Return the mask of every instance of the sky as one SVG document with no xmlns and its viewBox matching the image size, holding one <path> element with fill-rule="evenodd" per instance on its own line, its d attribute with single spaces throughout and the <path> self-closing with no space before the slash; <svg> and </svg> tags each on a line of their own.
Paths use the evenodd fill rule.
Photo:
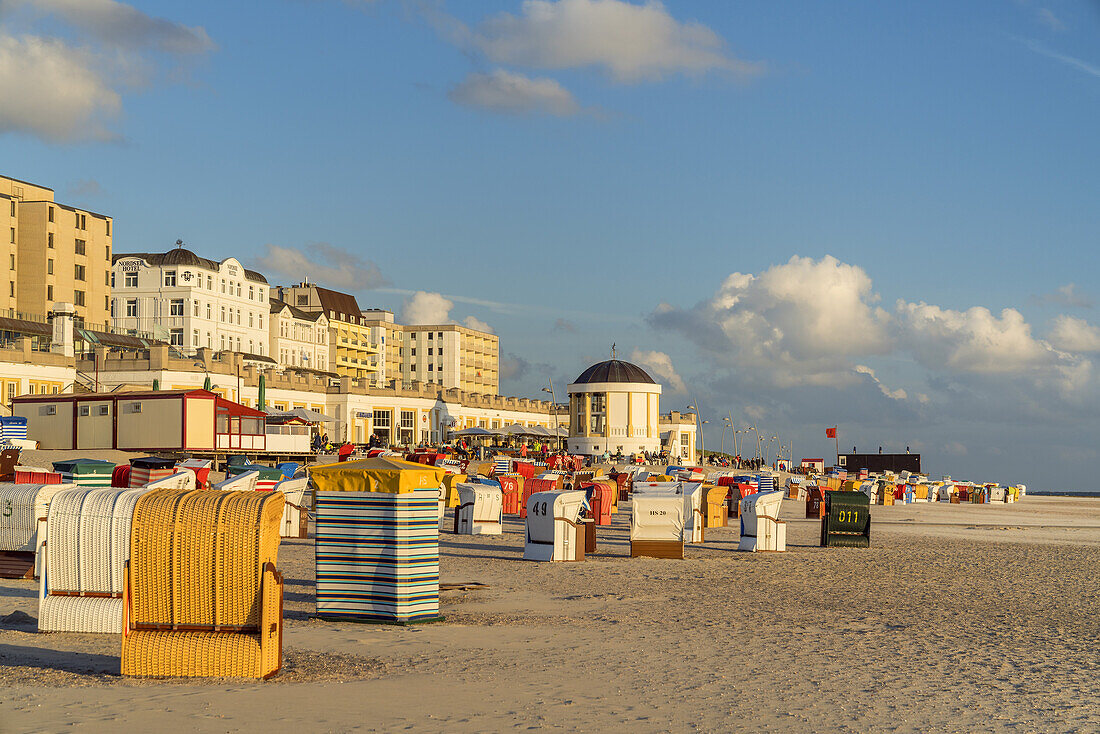
<svg viewBox="0 0 1100 734">
<path fill-rule="evenodd" d="M 664 387 L 663 410 L 700 409 L 707 448 L 731 447 L 724 420 L 792 444 L 795 459 L 836 453 L 824 429 L 837 424 L 841 450 L 919 452 L 930 475 L 1025 484 L 1034 489 L 1094 490 L 1100 399 L 1100 267 L 1100 2 L 1081 0 L 884 3 L 574 0 L 447 2 L 440 0 L 289 0 L 128 4 L 111 0 L 0 0 L 0 173 L 55 188 L 59 200 L 113 216 L 115 252 L 168 250 L 178 238 L 206 258 L 237 257 L 275 282 L 311 281 L 354 292 L 361 306 L 389 308 L 407 322 L 455 321 L 499 334 L 503 394 L 537 397 L 552 378 L 557 396 L 586 366 L 611 354 L 642 364 Z"/>
</svg>

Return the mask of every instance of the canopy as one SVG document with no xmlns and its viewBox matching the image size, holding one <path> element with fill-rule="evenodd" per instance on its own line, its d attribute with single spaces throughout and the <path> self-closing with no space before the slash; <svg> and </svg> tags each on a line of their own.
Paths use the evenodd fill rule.
<svg viewBox="0 0 1100 734">
<path fill-rule="evenodd" d="M 444 469 L 406 461 L 390 457 L 377 457 L 312 467 L 309 473 L 318 492 L 375 492 L 391 494 L 400 494 L 427 488 L 435 489 L 439 487 L 446 473 Z"/>
<path fill-rule="evenodd" d="M 453 432 L 453 435 L 466 437 L 491 436 L 498 435 L 501 431 L 492 431 L 479 427 L 472 427 Z"/>
<path fill-rule="evenodd" d="M 308 423 L 333 422 L 335 419 L 324 414 L 307 408 L 296 408 L 286 411 L 271 411 L 267 415 L 282 417 L 296 417 Z"/>
</svg>

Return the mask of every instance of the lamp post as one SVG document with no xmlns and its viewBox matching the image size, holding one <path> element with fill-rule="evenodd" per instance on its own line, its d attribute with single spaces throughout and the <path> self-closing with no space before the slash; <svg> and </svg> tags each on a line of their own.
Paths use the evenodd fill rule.
<svg viewBox="0 0 1100 734">
<path fill-rule="evenodd" d="M 549 388 L 545 387 L 541 388 L 542 392 L 551 394 L 552 398 L 551 412 L 553 413 L 555 430 L 555 445 L 557 450 L 560 451 L 560 431 L 558 419 L 558 415 L 556 409 L 556 395 L 553 388 L 552 377 L 548 378 Z"/>
<path fill-rule="evenodd" d="M 698 401 L 696 399 L 695 404 L 691 404 L 687 406 L 687 410 L 694 411 L 696 415 L 698 428 L 697 432 L 700 440 L 701 461 L 702 463 L 702 458 L 705 458 L 705 443 L 702 430 L 702 425 L 710 422 L 701 420 L 701 413 L 697 406 Z"/>
</svg>

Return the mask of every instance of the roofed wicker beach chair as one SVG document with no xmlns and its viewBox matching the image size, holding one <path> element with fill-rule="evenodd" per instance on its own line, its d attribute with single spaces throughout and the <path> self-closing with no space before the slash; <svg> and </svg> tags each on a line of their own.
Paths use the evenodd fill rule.
<svg viewBox="0 0 1100 734">
<path fill-rule="evenodd" d="M 286 479 L 276 485 L 275 490 L 284 493 L 285 503 L 283 515 L 280 526 L 280 536 L 287 538 L 308 538 L 308 528 L 309 512 L 305 504 L 305 495 L 308 484 L 308 477 L 299 477 L 290 479 Z"/>
<path fill-rule="evenodd" d="M 121 633 L 123 625 L 123 580 L 125 563 L 129 559 L 132 512 L 138 498 L 150 490 L 146 488 L 102 488 L 78 487 L 56 494 L 50 504 L 45 542 L 41 551 L 41 573 L 38 630 L 44 632 Z"/>
<path fill-rule="evenodd" d="M 221 491 L 255 491 L 257 487 L 257 481 L 259 477 L 259 471 L 249 471 L 229 476 L 221 482 L 212 485 L 210 489 Z"/>
<path fill-rule="evenodd" d="M 207 490 L 157 490 L 142 495 L 133 512 L 131 551 L 124 586 L 124 615 L 121 673 L 130 676 L 236 677 L 269 678 L 281 669 L 283 580 L 276 567 L 279 542 L 279 526 L 285 502 L 282 492 L 246 492 Z"/>
<path fill-rule="evenodd" d="M 0 483 L 0 578 L 32 578 L 38 574 L 35 560 L 40 544 L 45 541 L 45 520 L 50 502 L 57 493 L 73 488 L 74 484 L 24 484 Z"/>
</svg>

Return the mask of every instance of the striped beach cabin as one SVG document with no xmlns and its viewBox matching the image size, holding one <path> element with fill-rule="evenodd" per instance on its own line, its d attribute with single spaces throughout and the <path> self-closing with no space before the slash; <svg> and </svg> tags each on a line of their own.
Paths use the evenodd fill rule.
<svg viewBox="0 0 1100 734">
<path fill-rule="evenodd" d="M 379 457 L 314 467 L 310 473 L 316 490 L 316 612 L 319 617 L 378 623 L 405 624 L 439 620 L 439 573 L 438 512 L 444 469 L 386 457 Z"/>
</svg>

